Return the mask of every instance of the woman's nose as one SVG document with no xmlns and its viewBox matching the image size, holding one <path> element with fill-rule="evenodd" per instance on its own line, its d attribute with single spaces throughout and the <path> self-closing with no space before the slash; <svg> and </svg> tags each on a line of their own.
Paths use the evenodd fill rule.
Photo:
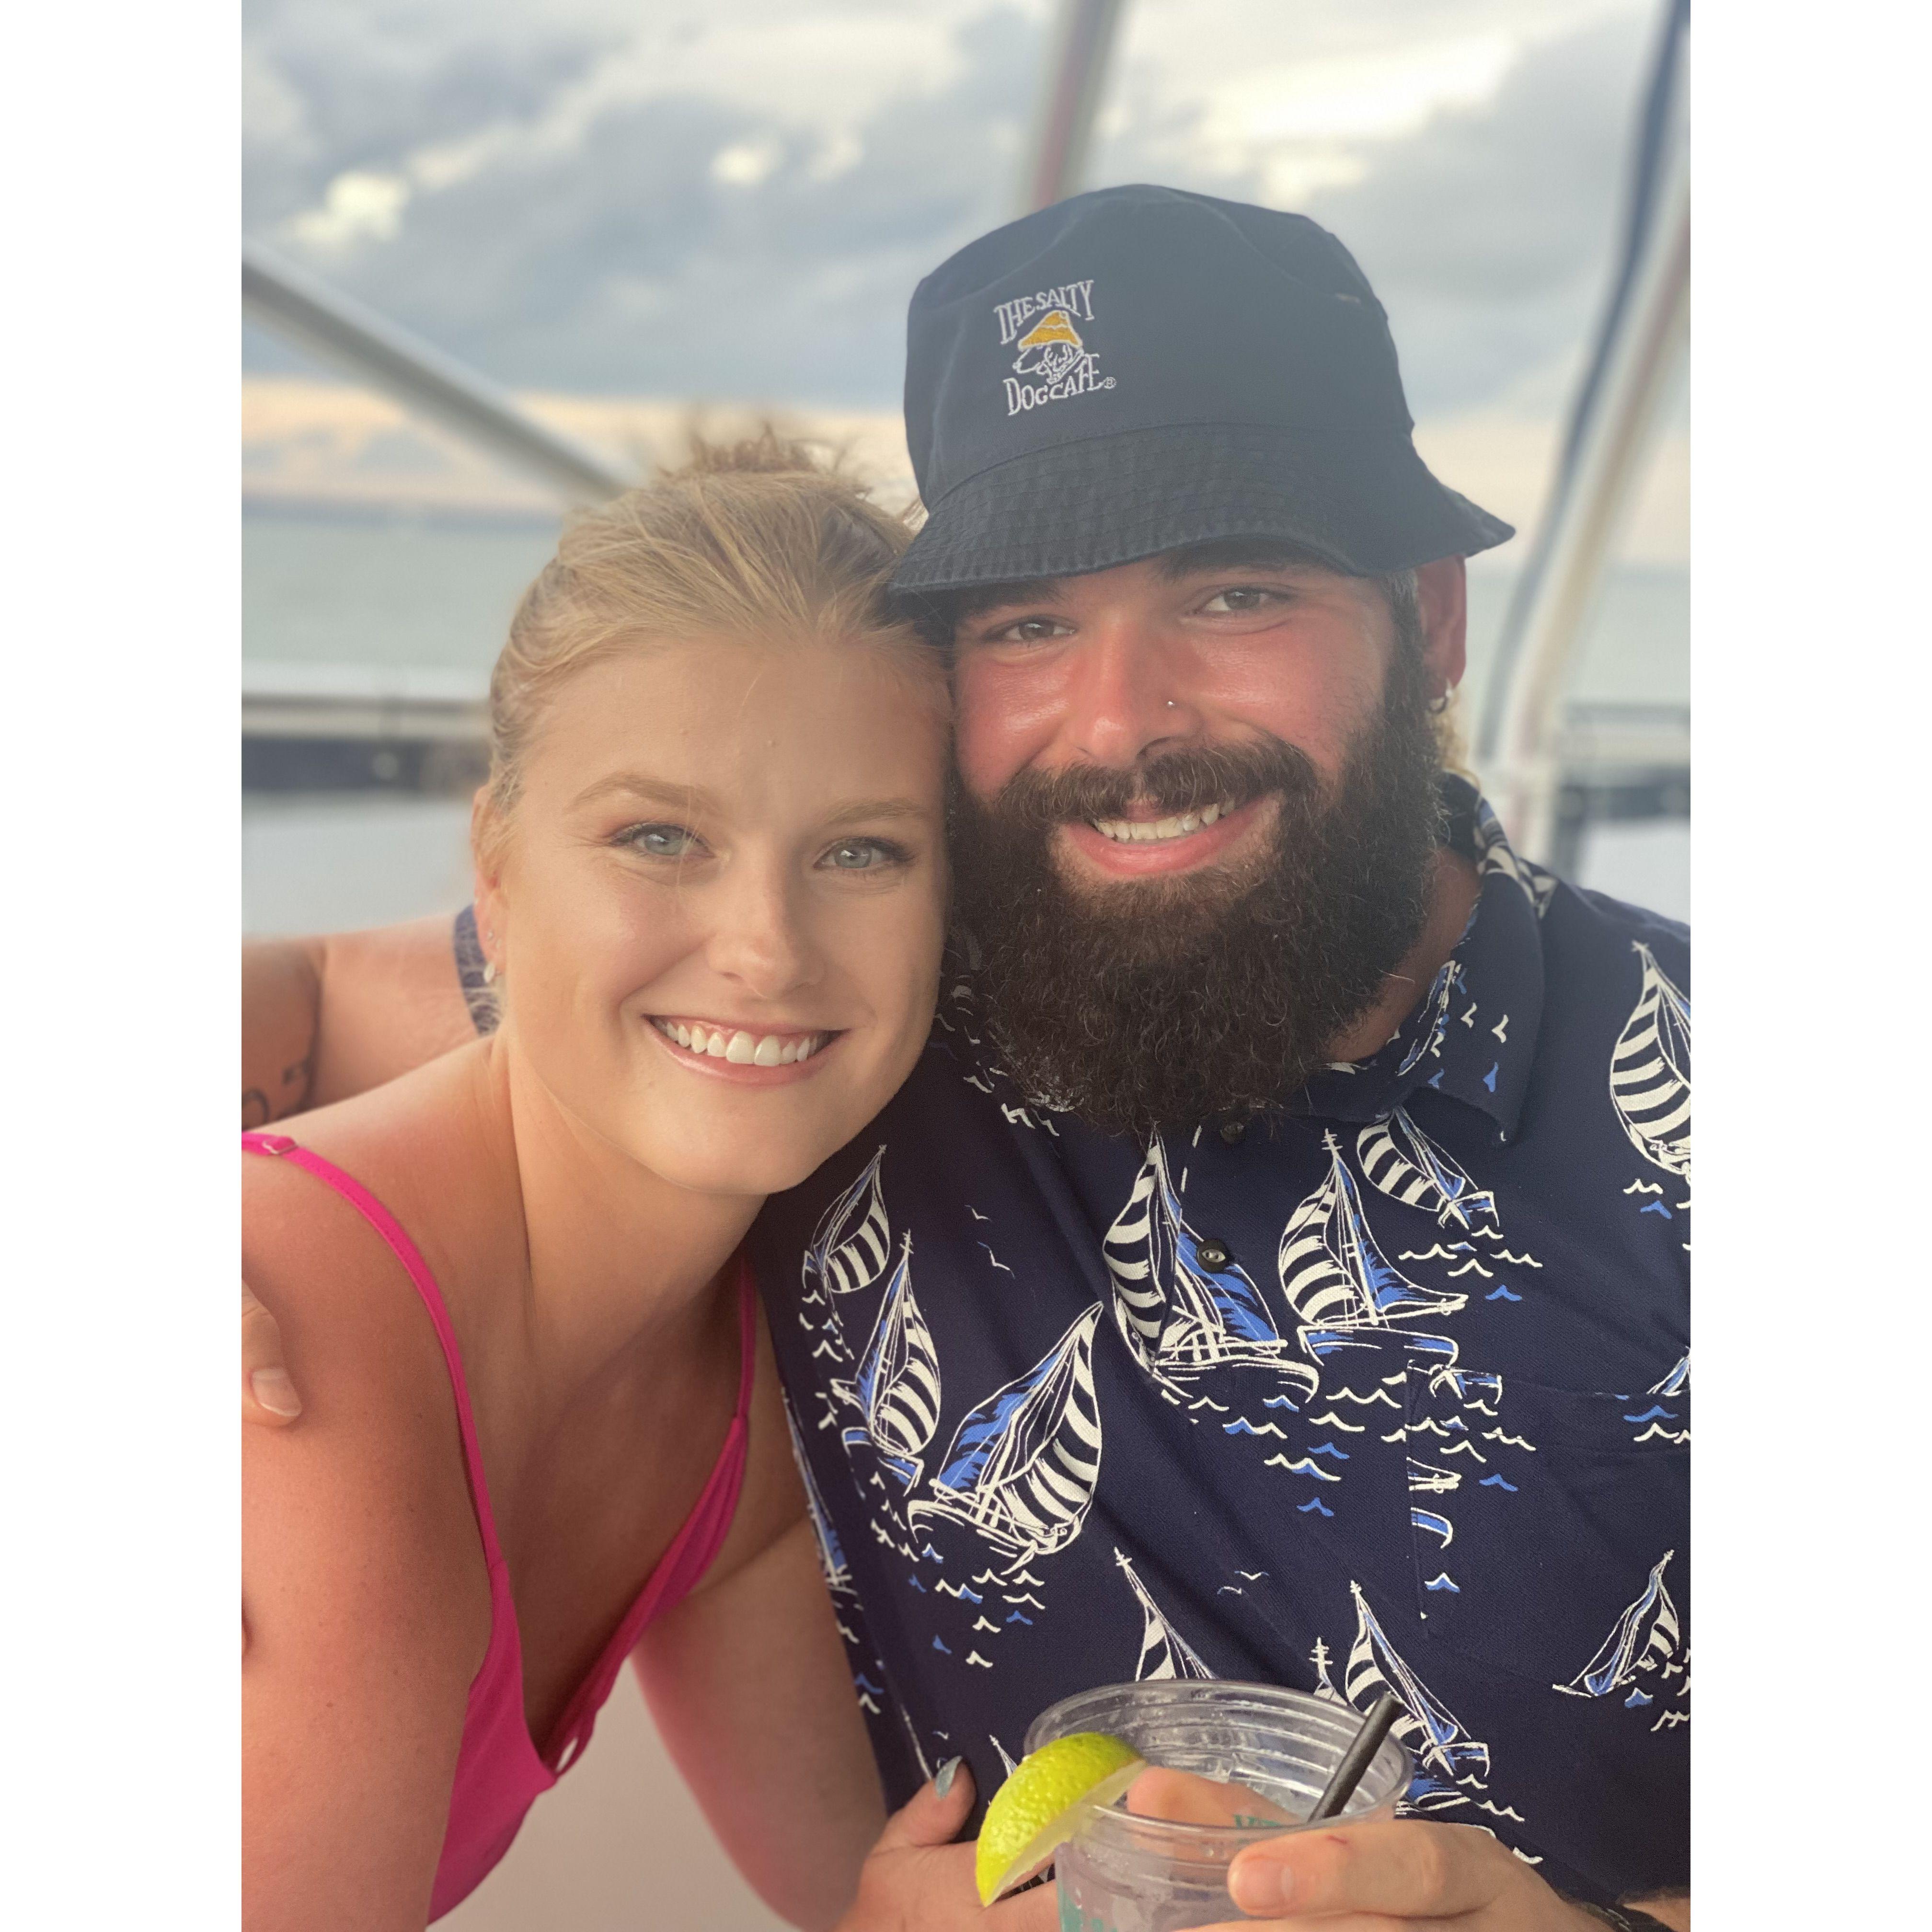
<svg viewBox="0 0 1932 1932">
<path fill-rule="evenodd" d="M 794 894 L 783 880 L 766 878 L 744 879 L 726 898 L 708 951 L 714 970 L 738 982 L 755 999 L 774 1001 L 813 985 L 820 975 L 821 964 Z"/>
</svg>

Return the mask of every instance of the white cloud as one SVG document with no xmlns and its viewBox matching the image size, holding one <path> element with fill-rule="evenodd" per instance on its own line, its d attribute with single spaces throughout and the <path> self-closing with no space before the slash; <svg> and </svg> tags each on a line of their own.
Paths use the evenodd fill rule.
<svg viewBox="0 0 1932 1932">
<path fill-rule="evenodd" d="M 350 170 L 335 177 L 328 184 L 321 206 L 297 216 L 292 230 L 302 241 L 324 250 L 338 250 L 364 239 L 384 242 L 395 238 L 411 195 L 410 184 L 396 175 Z"/>
<path fill-rule="evenodd" d="M 252 0 L 245 53 L 248 224 L 380 309 L 519 389 L 740 399 L 889 415 L 898 399 L 905 303 L 919 276 L 1011 211 L 1022 139 L 1035 109 L 1052 7 L 1035 0 Z M 1360 260 L 1390 310 L 1412 404 L 1451 482 L 1518 521 L 1532 514 L 1581 350 L 1604 291 L 1654 0 L 1137 0 L 1129 8 L 1093 162 L 1097 181 L 1148 180 L 1304 209 L 1335 230 Z"/>
</svg>

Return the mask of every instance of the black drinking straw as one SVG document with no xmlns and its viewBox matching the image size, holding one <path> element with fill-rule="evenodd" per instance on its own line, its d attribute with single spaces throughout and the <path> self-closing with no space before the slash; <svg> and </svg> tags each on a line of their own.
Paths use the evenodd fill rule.
<svg viewBox="0 0 1932 1932">
<path fill-rule="evenodd" d="M 1388 1732 L 1402 1706 L 1393 1694 L 1384 1694 L 1371 1709 L 1360 1729 L 1341 1759 L 1309 1816 L 1308 1822 L 1322 1822 L 1340 1814 Z"/>
</svg>

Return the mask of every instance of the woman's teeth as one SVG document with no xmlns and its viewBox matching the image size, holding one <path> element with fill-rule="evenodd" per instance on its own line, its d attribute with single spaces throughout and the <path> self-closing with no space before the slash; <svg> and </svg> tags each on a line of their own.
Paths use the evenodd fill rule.
<svg viewBox="0 0 1932 1932">
<path fill-rule="evenodd" d="M 786 1036 L 754 1036 L 742 1030 L 730 1031 L 654 1018 L 651 1023 L 664 1035 L 687 1051 L 736 1064 L 767 1067 L 791 1064 L 806 1060 L 824 1046 L 830 1036 L 823 1033 Z"/>
<path fill-rule="evenodd" d="M 1089 821 L 1104 837 L 1120 842 L 1153 842 L 1184 836 L 1213 824 L 1234 808 L 1226 803 L 1216 803 L 1196 812 L 1172 816 L 1154 821 L 1142 821 L 1120 819 L 1096 819 Z"/>
</svg>

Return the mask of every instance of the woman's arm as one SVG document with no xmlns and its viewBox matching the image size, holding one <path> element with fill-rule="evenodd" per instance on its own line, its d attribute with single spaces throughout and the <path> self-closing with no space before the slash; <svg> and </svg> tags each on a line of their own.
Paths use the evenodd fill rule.
<svg viewBox="0 0 1932 1932">
<path fill-rule="evenodd" d="M 426 1922 L 472 1680 L 487 1646 L 490 1624 L 488 1582 L 464 1477 L 452 1400 L 429 1324 L 378 1271 L 387 1258 L 334 1252 L 328 1224 L 294 1208 L 292 1186 L 314 1183 L 257 1161 L 244 1174 L 248 1268 L 280 1322 L 289 1357 L 308 1398 L 301 1430 L 243 1430 L 243 1778 L 244 1922 L 248 1932 L 418 1932 Z"/>
<path fill-rule="evenodd" d="M 830 1928 L 853 1900 L 860 1868 L 886 1820 L 883 1796 L 807 1520 L 801 1519 L 774 1544 L 727 1580 L 696 1594 L 651 1626 L 634 1652 L 634 1664 L 664 1741 L 734 1862 L 766 1903 L 794 1925 Z"/>
</svg>

